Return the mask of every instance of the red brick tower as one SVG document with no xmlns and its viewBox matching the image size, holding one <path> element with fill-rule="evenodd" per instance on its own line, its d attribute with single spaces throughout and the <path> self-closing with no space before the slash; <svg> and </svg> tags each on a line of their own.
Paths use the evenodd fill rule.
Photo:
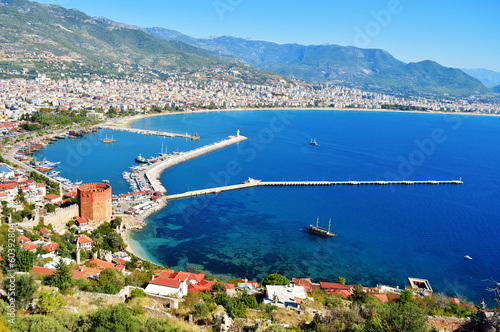
<svg viewBox="0 0 500 332">
<path fill-rule="evenodd" d="M 93 183 L 89 184 L 85 184 L 77 188 L 80 217 L 83 217 L 89 220 L 100 221 L 107 221 L 111 219 L 112 211 L 111 186 L 103 183 Z"/>
</svg>

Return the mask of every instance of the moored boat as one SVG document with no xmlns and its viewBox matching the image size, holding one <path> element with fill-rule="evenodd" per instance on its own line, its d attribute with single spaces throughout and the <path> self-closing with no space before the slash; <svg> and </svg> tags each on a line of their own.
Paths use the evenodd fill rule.
<svg viewBox="0 0 500 332">
<path fill-rule="evenodd" d="M 148 162 L 145 158 L 140 155 L 139 156 L 135 158 L 135 161 L 139 163 L 146 163 Z"/>
</svg>

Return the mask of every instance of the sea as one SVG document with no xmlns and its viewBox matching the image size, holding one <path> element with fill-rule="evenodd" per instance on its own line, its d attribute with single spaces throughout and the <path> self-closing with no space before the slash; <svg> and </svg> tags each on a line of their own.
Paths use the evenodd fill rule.
<svg viewBox="0 0 500 332">
<path fill-rule="evenodd" d="M 182 133 L 199 133 L 201 140 L 152 136 L 106 129 L 72 140 L 60 140 L 40 152 L 38 157 L 60 162 L 61 175 L 73 181 L 96 182 L 109 180 L 115 194 L 128 192 L 128 186 L 121 176 L 140 154 L 147 158 L 162 152 L 186 151 L 221 140 L 240 132 L 247 140 L 167 169 L 161 174 L 161 181 L 170 194 L 205 188 L 237 184 L 250 178 L 266 181 L 330 181 L 463 180 L 463 185 L 353 185 L 281 187 L 255 187 L 171 201 L 164 209 L 150 216 L 145 227 L 133 233 L 132 245 L 152 261 L 173 269 L 202 271 L 224 278 L 246 278 L 260 281 L 270 273 L 280 273 L 290 278 L 306 277 L 315 282 L 335 280 L 342 275 L 349 284 L 405 286 L 408 277 L 428 279 L 433 290 L 479 303 L 483 298 L 491 307 L 494 294 L 486 290 L 500 279 L 499 227 L 500 223 L 500 117 L 472 115 L 365 111 L 333 111 L 308 109 L 190 113 L 143 118 L 132 123 L 131 127 Z M 325 228 L 331 219 L 331 229 L 339 236 L 326 238 L 306 233 L 303 228 L 318 221 Z M 116 143 L 106 144 L 101 141 L 105 136 L 114 138 Z"/>
</svg>

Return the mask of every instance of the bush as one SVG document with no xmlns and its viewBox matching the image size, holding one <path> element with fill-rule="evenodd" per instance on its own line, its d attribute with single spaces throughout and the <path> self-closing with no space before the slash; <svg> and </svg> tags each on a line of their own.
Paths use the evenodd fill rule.
<svg viewBox="0 0 500 332">
<path fill-rule="evenodd" d="M 195 316 L 204 318 L 208 316 L 210 313 L 210 311 L 208 307 L 205 303 L 199 303 L 194 306 L 195 312 Z"/>
<path fill-rule="evenodd" d="M 133 290 L 132 289 L 130 299 L 138 298 L 142 298 L 147 297 L 147 296 L 143 289 L 139 288 L 137 288 Z"/>
</svg>

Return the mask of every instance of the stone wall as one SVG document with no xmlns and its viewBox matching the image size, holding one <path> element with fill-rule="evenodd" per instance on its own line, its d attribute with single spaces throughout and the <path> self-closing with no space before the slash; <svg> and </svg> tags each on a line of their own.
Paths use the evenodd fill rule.
<svg viewBox="0 0 500 332">
<path fill-rule="evenodd" d="M 68 221 L 72 219 L 79 214 L 79 209 L 78 204 L 74 204 L 68 207 L 55 209 L 55 212 L 44 215 L 39 217 L 41 222 L 42 221 L 44 225 L 52 224 L 54 226 L 58 226 L 65 225 Z"/>
</svg>

